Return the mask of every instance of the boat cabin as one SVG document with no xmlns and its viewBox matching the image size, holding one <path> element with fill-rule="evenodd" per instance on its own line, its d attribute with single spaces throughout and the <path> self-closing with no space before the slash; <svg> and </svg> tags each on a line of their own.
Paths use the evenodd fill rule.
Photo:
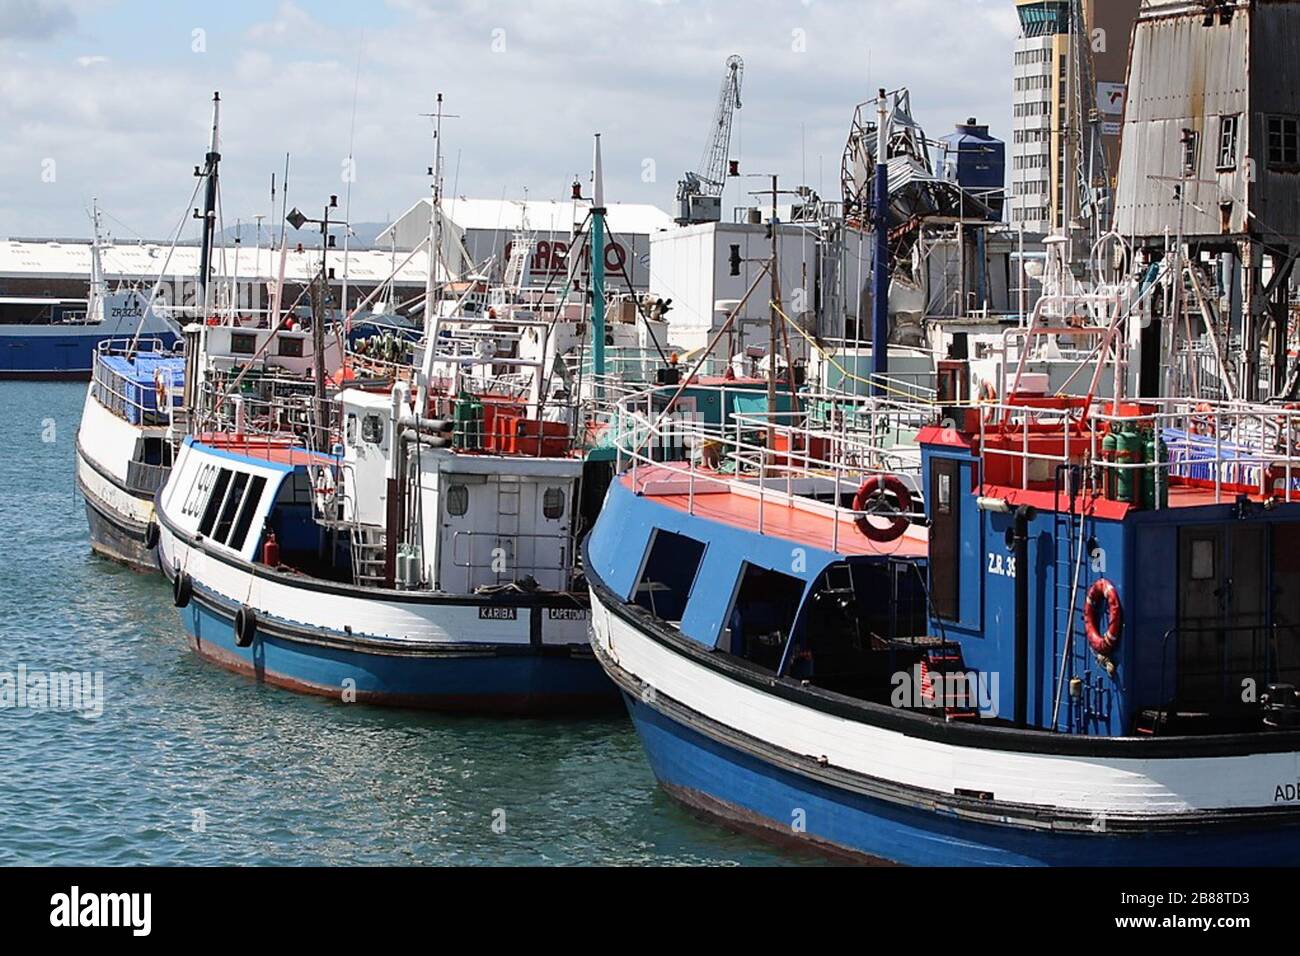
<svg viewBox="0 0 1300 956">
<path fill-rule="evenodd" d="M 962 429 L 933 427 L 921 434 L 930 536 L 930 630 L 960 645 L 966 665 L 978 672 L 1001 673 L 1001 713 L 1030 727 L 1091 735 L 1228 733 L 1291 720 L 1300 676 L 1300 507 L 1293 503 L 1300 462 L 1295 461 L 1296 413 L 1281 408 L 1218 406 L 1181 400 L 1089 407 L 1068 399 L 1013 401 L 967 417 Z"/>
<path fill-rule="evenodd" d="M 647 628 L 804 692 L 971 723 L 1090 736 L 1201 735 L 1249 732 L 1299 724 L 1300 640 L 1300 474 L 1300 411 L 1173 401 L 1133 405 L 1035 397 L 927 414 L 930 424 L 919 430 L 922 506 L 899 477 L 879 474 L 887 450 L 871 443 L 880 429 L 864 404 L 862 432 L 852 435 L 807 421 L 778 428 L 798 456 L 775 455 L 720 435 L 721 455 L 657 459 L 624 443 L 622 469 L 588 544 L 588 575 L 602 598 L 633 608 Z"/>
</svg>

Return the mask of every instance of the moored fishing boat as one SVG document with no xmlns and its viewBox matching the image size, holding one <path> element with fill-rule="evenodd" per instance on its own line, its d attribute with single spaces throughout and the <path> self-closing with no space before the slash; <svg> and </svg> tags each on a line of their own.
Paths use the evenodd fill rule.
<svg viewBox="0 0 1300 956">
<path fill-rule="evenodd" d="M 160 565 L 169 578 L 190 641 L 201 656 L 270 684 L 347 700 L 448 710 L 513 713 L 582 711 L 606 707 L 617 699 L 585 642 L 588 611 L 575 577 L 571 529 L 582 460 L 556 453 L 552 429 L 539 439 L 520 431 L 518 416 L 490 414 L 493 438 L 477 443 L 478 426 L 456 432 L 451 421 L 415 416 L 400 383 L 391 396 L 347 388 L 336 403 L 338 448 L 328 453 L 310 451 L 280 429 L 255 430 L 262 413 L 250 408 L 241 413 L 245 431 L 196 435 L 185 443 L 157 508 Z"/>
<path fill-rule="evenodd" d="M 169 436 L 171 410 L 181 397 L 184 360 L 155 340 L 135 338 L 100 343 L 92 380 L 86 396 L 76 439 L 77 484 L 85 503 L 93 551 L 146 573 L 157 569 L 150 532 L 154 495 L 163 486 L 171 461 L 172 446 Z"/>
<path fill-rule="evenodd" d="M 621 446 L 623 468 L 584 547 L 597 657 L 622 691 L 660 786 L 691 807 L 770 838 L 858 858 L 939 865 L 1280 865 L 1300 843 L 1300 807 L 1294 781 L 1300 749 L 1300 593 L 1293 558 L 1300 519 L 1296 412 L 1282 408 L 1178 399 L 1128 401 L 1012 395 L 1003 403 L 966 408 L 956 372 L 920 435 L 924 512 L 881 463 L 873 427 L 856 435 L 790 418 L 777 427 L 781 447 L 809 449 L 805 456 L 774 456 L 762 438 L 709 437 L 723 448 L 709 459 L 655 460 L 635 437 Z M 893 414 L 882 404 L 854 416 L 864 422 Z M 643 415 L 644 430 L 683 432 Z M 848 508 L 844 481 L 861 487 Z"/>
</svg>

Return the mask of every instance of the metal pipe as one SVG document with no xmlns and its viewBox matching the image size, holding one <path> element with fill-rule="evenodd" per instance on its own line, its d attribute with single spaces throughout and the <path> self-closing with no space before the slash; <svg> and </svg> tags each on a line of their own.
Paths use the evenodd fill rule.
<svg viewBox="0 0 1300 956">
<path fill-rule="evenodd" d="M 1013 525 L 1012 545 L 1015 563 L 1014 592 L 1015 625 L 1014 646 L 1014 720 L 1016 728 L 1027 728 L 1028 707 L 1029 621 L 1029 592 L 1028 525 L 1036 516 L 1036 510 L 1032 506 L 1022 505 L 1016 509 Z"/>
</svg>

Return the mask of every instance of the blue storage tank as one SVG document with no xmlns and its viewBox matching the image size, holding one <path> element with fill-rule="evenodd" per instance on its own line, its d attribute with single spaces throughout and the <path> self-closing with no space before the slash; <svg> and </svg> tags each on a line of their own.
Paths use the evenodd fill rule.
<svg viewBox="0 0 1300 956">
<path fill-rule="evenodd" d="M 986 203 L 992 211 L 990 217 L 994 222 L 1002 219 L 1005 191 L 1006 152 L 1004 142 L 990 135 L 988 125 L 980 125 L 973 116 L 939 141 L 942 149 L 941 174 L 945 179 L 956 183 Z"/>
</svg>

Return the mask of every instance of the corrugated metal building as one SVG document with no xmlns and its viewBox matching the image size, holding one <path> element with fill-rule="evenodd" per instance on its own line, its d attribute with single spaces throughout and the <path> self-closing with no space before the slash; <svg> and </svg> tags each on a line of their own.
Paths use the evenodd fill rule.
<svg viewBox="0 0 1300 956">
<path fill-rule="evenodd" d="M 1252 399 L 1265 390 L 1276 396 L 1293 395 L 1300 380 L 1288 355 L 1289 285 L 1300 237 L 1300 2 L 1292 0 L 1146 0 L 1133 37 L 1118 183 L 1115 227 L 1153 261 L 1163 257 L 1167 236 L 1184 235 L 1199 315 L 1218 351 L 1229 393 Z M 1144 366 L 1155 368 L 1176 350 L 1171 331 L 1166 329 L 1161 358 L 1152 347 L 1144 351 Z"/>
<path fill-rule="evenodd" d="M 1300 4 L 1292 0 L 1226 0 L 1209 8 L 1198 0 L 1149 0 L 1136 33 L 1130 69 L 1130 95 L 1125 117 L 1116 226 L 1126 235 L 1157 237 L 1177 224 L 1181 209 L 1189 236 L 1242 235 L 1252 231 L 1300 237 Z M 1187 165 L 1186 205 L 1179 202 L 1176 187 Z M 1194 132 L 1194 143 L 1184 143 L 1184 129 Z"/>
</svg>

